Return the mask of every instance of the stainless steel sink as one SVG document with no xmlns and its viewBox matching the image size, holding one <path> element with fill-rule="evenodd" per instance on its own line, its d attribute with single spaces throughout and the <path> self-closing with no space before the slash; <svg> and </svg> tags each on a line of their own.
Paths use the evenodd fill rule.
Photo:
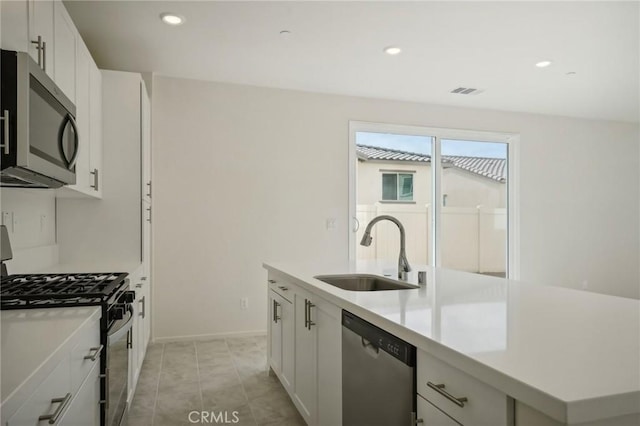
<svg viewBox="0 0 640 426">
<path fill-rule="evenodd" d="M 313 277 L 326 283 L 345 290 L 354 291 L 372 291 L 393 290 L 416 289 L 418 286 L 379 276 L 367 274 L 346 274 L 342 275 L 320 275 Z"/>
</svg>

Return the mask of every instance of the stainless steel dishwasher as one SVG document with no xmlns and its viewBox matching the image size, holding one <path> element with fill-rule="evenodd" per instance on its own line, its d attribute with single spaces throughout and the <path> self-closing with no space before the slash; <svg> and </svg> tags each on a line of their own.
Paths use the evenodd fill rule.
<svg viewBox="0 0 640 426">
<path fill-rule="evenodd" d="M 416 351 L 415 347 L 379 328 L 348 312 L 343 310 L 342 316 L 343 426 L 373 425 L 396 426 L 415 425 L 416 413 L 416 393 L 415 370 Z"/>
</svg>

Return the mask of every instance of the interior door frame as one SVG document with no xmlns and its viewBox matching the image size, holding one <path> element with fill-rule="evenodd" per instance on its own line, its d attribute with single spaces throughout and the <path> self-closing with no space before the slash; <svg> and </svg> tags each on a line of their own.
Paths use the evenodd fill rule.
<svg viewBox="0 0 640 426">
<path fill-rule="evenodd" d="M 507 199 L 508 242 L 507 265 L 507 278 L 514 279 L 520 279 L 520 260 L 519 167 L 519 147 L 520 135 L 515 133 L 474 130 L 467 130 L 359 121 L 349 121 L 349 153 L 348 157 L 349 197 L 349 203 L 347 223 L 349 224 L 348 252 L 350 261 L 355 261 L 356 246 L 357 242 L 355 237 L 357 226 L 366 226 L 366 224 L 357 224 L 356 217 L 356 201 L 357 175 L 355 166 L 357 161 L 356 146 L 356 132 L 363 132 L 399 134 L 417 136 L 424 136 L 433 138 L 432 152 L 432 184 L 434 188 L 432 192 L 432 204 L 434 208 L 431 226 L 434 237 L 432 241 L 430 265 L 434 265 L 434 260 L 442 259 L 439 252 L 441 237 L 441 228 L 436 219 L 441 213 L 442 206 L 436 201 L 441 199 L 441 191 L 439 180 L 441 175 L 440 152 L 440 141 L 444 139 L 507 143 L 508 154 L 507 172 L 508 190 Z"/>
</svg>

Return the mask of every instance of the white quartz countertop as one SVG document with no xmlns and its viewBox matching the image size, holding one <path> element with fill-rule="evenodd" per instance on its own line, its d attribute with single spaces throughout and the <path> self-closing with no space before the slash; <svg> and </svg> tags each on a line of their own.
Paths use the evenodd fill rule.
<svg viewBox="0 0 640 426">
<path fill-rule="evenodd" d="M 418 289 L 370 292 L 346 291 L 314 279 L 316 275 L 355 273 L 370 273 L 395 277 L 397 266 L 392 262 L 363 261 L 325 265 L 276 262 L 264 263 L 265 268 L 382 328 L 513 397 L 561 422 L 572 424 L 630 414 L 640 413 L 640 301 L 557 287 L 530 284 L 499 278 L 437 268 L 417 267 L 410 273 L 409 282 L 417 284 L 417 270 L 427 270 L 427 286 Z"/>
<path fill-rule="evenodd" d="M 9 407 L 13 400 L 22 401 L 18 394 L 29 395 L 35 389 L 27 389 L 30 383 L 40 383 L 40 380 L 31 380 L 36 374 L 43 375 L 48 375 L 57 364 L 55 358 L 64 356 L 59 350 L 88 322 L 96 321 L 101 315 L 101 307 L 81 307 L 77 308 L 52 308 L 2 311 L 0 319 L 1 337 L 0 355 L 1 359 L 1 387 L 2 409 L 12 413 L 17 407 Z M 40 368 L 45 365 L 49 366 L 50 370 Z"/>
</svg>

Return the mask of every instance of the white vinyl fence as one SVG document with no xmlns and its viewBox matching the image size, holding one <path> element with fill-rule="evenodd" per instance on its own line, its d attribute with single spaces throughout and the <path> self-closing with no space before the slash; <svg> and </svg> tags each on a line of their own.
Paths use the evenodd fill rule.
<svg viewBox="0 0 640 426">
<path fill-rule="evenodd" d="M 476 208 L 442 207 L 442 239 L 441 254 L 443 267 L 479 273 L 504 274 L 506 269 L 507 216 L 505 208 L 487 208 L 480 206 Z M 357 234 L 357 246 L 356 253 L 358 259 L 397 259 L 399 251 L 399 233 L 396 225 L 388 221 L 382 221 L 375 225 L 372 232 L 373 241 L 370 247 L 359 246 L 359 242 L 366 226 L 374 217 L 381 215 L 391 215 L 398 219 L 403 225 L 406 231 L 406 251 L 410 264 L 428 264 L 430 255 L 432 232 L 430 225 L 432 218 L 432 210 L 430 205 L 400 204 L 375 204 L 373 205 L 357 205 L 357 218 L 360 224 Z"/>
</svg>

